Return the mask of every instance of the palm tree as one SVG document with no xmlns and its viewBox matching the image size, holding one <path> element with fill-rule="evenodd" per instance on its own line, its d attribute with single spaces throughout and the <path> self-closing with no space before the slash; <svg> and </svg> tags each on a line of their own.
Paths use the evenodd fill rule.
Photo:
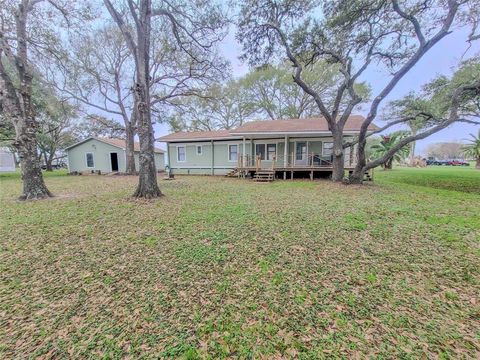
<svg viewBox="0 0 480 360">
<path fill-rule="evenodd" d="M 405 131 L 398 131 L 391 134 L 382 136 L 382 140 L 377 144 L 371 145 L 372 157 L 375 158 L 380 158 L 397 144 L 399 140 L 400 140 L 409 134 Z M 382 166 L 385 170 L 392 169 L 393 163 L 395 161 L 401 161 L 405 159 L 408 155 L 410 151 L 409 145 L 406 145 L 399 150 L 385 162 Z"/>
<path fill-rule="evenodd" d="M 470 134 L 471 138 L 472 138 L 467 145 L 463 146 L 463 150 L 466 156 L 471 157 L 476 161 L 476 165 L 475 167 L 480 170 L 480 129 L 477 136 L 473 135 L 475 134 Z"/>
</svg>

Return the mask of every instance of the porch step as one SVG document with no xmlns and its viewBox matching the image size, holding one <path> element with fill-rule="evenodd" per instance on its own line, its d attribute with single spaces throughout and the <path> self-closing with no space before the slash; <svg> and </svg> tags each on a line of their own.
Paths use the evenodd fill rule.
<svg viewBox="0 0 480 360">
<path fill-rule="evenodd" d="M 231 170 L 224 176 L 229 177 L 237 177 L 239 174 L 238 169 L 233 169 Z"/>
<path fill-rule="evenodd" d="M 274 179 L 275 172 L 273 171 L 259 171 L 255 173 L 253 177 L 253 181 L 258 182 L 272 182 Z"/>
</svg>

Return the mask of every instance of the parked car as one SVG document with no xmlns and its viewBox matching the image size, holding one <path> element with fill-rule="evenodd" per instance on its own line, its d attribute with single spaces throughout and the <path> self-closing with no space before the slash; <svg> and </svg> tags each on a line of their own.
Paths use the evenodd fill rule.
<svg viewBox="0 0 480 360">
<path fill-rule="evenodd" d="M 448 165 L 453 166 L 469 166 L 471 165 L 467 162 L 462 160 L 452 160 L 448 162 Z"/>
<path fill-rule="evenodd" d="M 433 165 L 440 166 L 444 165 L 448 165 L 448 162 L 444 160 L 442 160 L 428 159 L 426 162 L 427 166 Z"/>
<path fill-rule="evenodd" d="M 425 161 L 428 166 L 430 165 L 443 166 L 469 166 L 471 165 L 467 162 L 463 160 L 441 160 L 429 159 Z"/>
</svg>

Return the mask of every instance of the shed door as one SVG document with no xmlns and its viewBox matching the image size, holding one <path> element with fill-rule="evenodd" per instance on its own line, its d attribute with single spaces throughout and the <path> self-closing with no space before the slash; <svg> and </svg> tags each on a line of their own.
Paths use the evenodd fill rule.
<svg viewBox="0 0 480 360">
<path fill-rule="evenodd" d="M 110 153 L 110 157 L 111 165 L 112 172 L 118 172 L 119 168 L 118 167 L 118 154 L 116 153 Z"/>
</svg>

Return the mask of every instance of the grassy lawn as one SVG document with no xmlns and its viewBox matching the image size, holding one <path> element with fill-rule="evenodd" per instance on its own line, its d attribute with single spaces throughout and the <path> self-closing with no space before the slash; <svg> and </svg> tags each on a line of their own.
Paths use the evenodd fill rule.
<svg viewBox="0 0 480 360">
<path fill-rule="evenodd" d="M 407 184 L 419 186 L 429 187 L 433 188 L 475 193 L 480 194 L 480 171 L 476 170 L 473 165 L 469 167 L 457 166 L 430 166 L 425 168 L 395 168 L 391 171 L 385 171 L 378 169 L 375 170 L 376 180 L 382 182 L 389 182 L 401 184 Z"/>
<path fill-rule="evenodd" d="M 376 171 L 376 183 L 364 186 L 343 186 L 324 181 L 278 181 L 267 185 L 242 180 L 205 177 L 183 177 L 161 184 L 166 197 L 152 203 L 128 199 L 137 180 L 133 177 L 81 176 L 48 176 L 46 182 L 57 197 L 45 201 L 17 202 L 21 184 L 17 176 L 0 176 L 0 358 L 168 358 L 364 358 L 478 358 L 480 349 L 480 173 L 468 168 Z"/>
</svg>

